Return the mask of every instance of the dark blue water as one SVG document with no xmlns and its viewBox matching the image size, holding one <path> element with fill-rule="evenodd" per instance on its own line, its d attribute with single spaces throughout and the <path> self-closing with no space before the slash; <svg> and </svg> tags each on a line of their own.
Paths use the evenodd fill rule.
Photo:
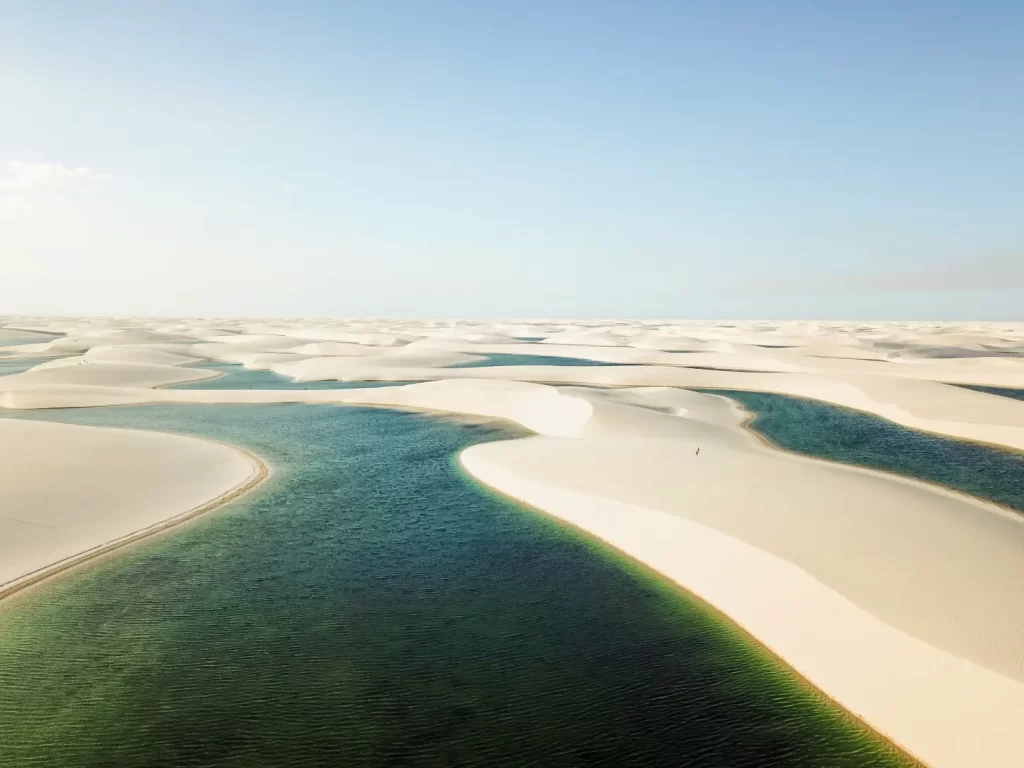
<svg viewBox="0 0 1024 768">
<path fill-rule="evenodd" d="M 987 386 L 975 385 L 967 385 L 961 384 L 960 387 L 977 391 L 1019 400 L 1024 400 L 1024 389 L 1014 388 L 1008 388 Z"/>
<path fill-rule="evenodd" d="M 452 457 L 469 444 L 519 435 L 503 427 L 370 409 L 278 405 L 270 406 L 155 406 L 28 413 L 21 416 L 189 432 L 248 446 L 271 462 L 276 472 L 262 488 L 221 510 L 8 600 L 0 617 L 0 766 L 31 766 L 722 766 L 733 768 L 907 765 L 906 761 L 809 689 L 765 652 L 697 602 L 575 531 L 486 493 L 463 477 Z"/>
<path fill-rule="evenodd" d="M 734 399 L 755 416 L 750 426 L 777 446 L 803 454 L 897 473 L 941 485 L 1024 512 L 1024 454 L 937 436 L 909 429 L 872 415 L 819 402 L 781 395 L 738 391 L 708 390 Z"/>
</svg>

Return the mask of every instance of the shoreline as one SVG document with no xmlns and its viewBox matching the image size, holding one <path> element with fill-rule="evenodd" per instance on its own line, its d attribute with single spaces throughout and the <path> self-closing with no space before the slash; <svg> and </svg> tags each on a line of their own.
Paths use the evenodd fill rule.
<svg viewBox="0 0 1024 768">
<path fill-rule="evenodd" d="M 541 516 L 573 532 L 604 555 L 620 560 L 620 565 L 627 565 L 695 604 L 722 624 L 755 652 L 762 654 L 784 674 L 820 703 L 832 709 L 842 718 L 866 732 L 872 738 L 882 743 L 896 755 L 917 768 L 933 768 L 888 735 L 880 731 L 863 718 L 813 682 L 759 637 L 709 600 L 644 560 L 575 520 L 569 519 L 517 496 L 512 491 L 493 484 L 474 473 L 463 460 L 463 454 L 474 446 L 470 446 L 457 455 L 455 463 L 462 474 L 482 491 L 493 494 L 530 512 Z"/>
<path fill-rule="evenodd" d="M 47 581 L 71 572 L 130 546 L 169 531 L 183 524 L 213 511 L 253 490 L 272 474 L 272 468 L 254 453 L 242 447 L 207 438 L 187 434 L 187 437 L 228 447 L 245 457 L 253 470 L 245 480 L 217 496 L 171 517 L 44 566 L 7 582 L 0 583 L 0 610 L 6 601 Z M 179 434 L 155 430 L 130 430 L 160 434 Z"/>
<path fill-rule="evenodd" d="M 514 490 L 512 484 L 502 485 L 485 476 L 487 472 L 473 467 L 473 459 L 467 460 L 465 455 L 474 445 L 457 454 L 457 464 L 464 474 L 481 488 L 568 528 L 604 549 L 606 553 L 623 559 L 700 606 L 728 627 L 732 631 L 764 653 L 799 685 L 825 705 L 839 711 L 840 715 L 864 730 L 910 764 L 925 768 L 933 768 L 933 764 L 926 761 L 817 684 L 762 638 L 708 598 L 681 581 L 582 522 L 525 498 Z"/>
<path fill-rule="evenodd" d="M 683 381 L 598 383 L 586 377 L 567 376 L 566 371 L 576 373 L 593 369 L 562 366 L 538 366 L 551 369 L 546 375 L 504 378 L 480 374 L 487 371 L 500 370 L 506 377 L 516 371 L 515 365 L 461 369 L 458 377 L 438 375 L 440 369 L 395 369 L 379 376 L 359 376 L 349 379 L 316 378 L 309 381 L 352 381 L 385 382 L 392 387 L 414 386 L 423 383 L 500 381 L 540 384 L 554 388 L 575 387 L 618 390 L 627 389 L 666 388 L 708 394 L 724 391 L 735 391 L 782 396 L 848 410 L 880 419 L 902 428 L 941 438 L 974 444 L 1019 456 L 1024 455 L 1024 443 L 1016 436 L 999 440 L 983 439 L 973 434 L 980 428 L 1012 428 L 1000 424 L 963 421 L 945 422 L 911 416 L 898 418 L 888 409 L 901 406 L 895 402 L 887 404 L 875 402 L 852 405 L 843 398 L 794 392 L 787 386 L 750 386 L 741 380 L 729 385 Z M 15 410 L 57 407 L 86 407 L 193 402 L 207 404 L 294 402 L 298 401 L 339 404 L 354 402 L 341 394 L 332 397 L 331 393 L 349 393 L 356 390 L 348 388 L 300 389 L 205 389 L 201 386 L 180 387 L 214 380 L 225 375 L 221 372 L 192 368 L 190 364 L 182 368 L 204 371 L 213 374 L 197 379 L 171 381 L 150 386 L 128 385 L 124 387 L 72 383 L 73 388 L 57 393 L 55 384 L 46 386 L 56 398 L 56 405 L 14 405 L 14 401 L 0 407 Z M 271 367 L 260 367 L 251 370 L 269 371 L 299 383 L 290 373 L 281 373 Z M 1003 400 L 1013 405 L 1024 402 L 964 389 L 963 391 Z M 299 393 L 316 391 L 320 396 L 308 400 Z M 118 403 L 113 393 L 118 390 L 129 399 Z M 8 395 L 29 391 L 17 388 L 6 391 Z M 103 401 L 90 401 L 90 396 L 104 395 Z M 249 399 L 253 395 L 261 395 L 264 399 Z M 139 396 L 143 391 L 150 393 L 145 398 Z M 249 397 L 240 397 L 238 393 L 248 393 Z"/>
<path fill-rule="evenodd" d="M 732 391 L 777 396 L 800 400 L 846 410 L 880 419 L 902 428 L 935 437 L 984 447 L 1016 455 L 1024 456 L 1024 448 L 1006 443 L 993 442 L 912 425 L 895 420 L 878 412 L 807 395 L 795 394 L 780 390 L 764 389 L 746 389 L 742 387 L 680 386 L 676 388 L 723 397 L 732 400 L 720 392 Z M 745 413 L 749 413 L 743 406 L 737 403 L 738 407 Z M 751 414 L 751 422 L 758 414 Z"/>
<path fill-rule="evenodd" d="M 743 405 L 725 395 L 719 395 L 716 392 L 715 396 L 728 399 L 744 418 L 739 427 L 766 448 L 805 461 L 843 467 L 850 470 L 872 474 L 878 474 L 897 481 L 921 486 L 938 493 L 997 512 L 1024 524 L 1024 511 L 1007 506 L 990 499 L 968 493 L 946 485 L 891 470 L 803 453 L 774 443 L 765 435 L 756 430 L 753 426 L 759 415 L 746 409 Z M 998 449 L 1002 447 L 925 431 L 907 427 L 903 428 L 944 439 Z M 884 417 L 850 408 L 850 410 L 887 421 Z M 824 403 L 831 407 L 842 408 L 846 407 Z M 807 399 L 786 395 L 781 395 L 798 399 Z M 757 392 L 753 394 L 780 394 Z M 1012 454 L 1017 452 L 1009 449 Z"/>
<path fill-rule="evenodd" d="M 1006 711 L 1024 706 L 1024 689 L 1013 680 L 935 646 L 885 622 L 791 562 L 704 525 L 656 510 L 560 487 L 491 462 L 472 446 L 458 455 L 459 466 L 482 487 L 577 530 L 703 604 L 759 646 L 817 694 L 916 764 L 933 768 L 1013 763 L 1015 726 L 1007 720 Z M 965 701 L 986 702 L 980 709 L 989 711 L 968 735 L 958 728 L 938 734 L 927 723 L 944 720 L 964 723 Z M 922 695 L 909 683 L 930 678 L 938 687 L 933 698 Z M 843 647 L 855 654 L 842 666 L 835 655 Z M 865 673 L 875 680 L 876 691 L 860 683 Z M 854 465 L 840 464 L 868 475 L 875 471 Z M 813 632 L 821 637 L 809 645 L 802 640 Z M 947 690 L 967 693 L 962 701 L 950 696 Z M 882 695 L 884 679 L 892 688 L 892 695 Z M 931 715 L 918 715 L 920 707 L 931 707 Z M 893 474 L 893 478 L 914 484 L 918 481 Z M 749 588 L 752 583 L 764 587 L 759 595 Z M 768 450 L 790 453 L 765 444 Z M 794 453 L 805 461 L 820 461 Z M 987 504 L 968 496 L 973 503 Z"/>
<path fill-rule="evenodd" d="M 458 454 L 458 463 L 479 484 L 586 533 L 591 538 L 656 574 L 661 583 L 678 588 L 719 614 L 826 700 L 866 727 L 872 735 L 921 764 L 936 767 L 1012 763 L 1015 748 L 1008 740 L 1007 715 L 1024 711 L 1024 686 L 1007 677 L 911 634 L 859 605 L 791 560 L 708 525 L 663 511 L 658 506 L 620 501 L 599 492 L 561 487 L 557 477 L 543 480 L 482 458 L 488 449 L 511 441 L 474 445 Z M 595 416 L 593 410 L 572 430 L 555 418 L 547 394 L 531 387 L 495 390 L 467 411 L 463 390 L 473 393 L 474 386 L 456 383 L 408 391 L 391 403 L 391 394 L 348 389 L 343 400 L 324 399 L 321 404 L 382 408 L 507 421 L 540 436 L 581 437 L 578 430 Z M 751 413 L 725 395 L 718 395 L 744 423 L 721 425 L 754 438 L 763 450 L 812 464 L 838 466 L 865 476 L 883 477 L 945 494 L 1020 520 L 1020 514 L 942 486 L 882 470 L 809 456 L 775 446 L 749 427 Z M 214 508 L 259 482 L 251 478 L 213 501 L 70 561 L 52 565 L 49 572 L 29 580 L 25 587 Z M 670 432 L 651 431 L 653 414 L 637 410 L 640 421 L 625 431 L 620 421 L 596 419 L 598 424 L 614 425 L 617 433 L 651 436 L 674 433 L 673 421 L 664 421 Z M 543 407 L 540 412 L 516 406 L 516 397 Z M 955 721 L 961 727 L 942 730 L 928 724 Z M 564 394 L 562 404 L 578 398 Z M 275 396 L 265 402 L 283 402 Z"/>
<path fill-rule="evenodd" d="M 212 375 L 201 378 L 182 381 L 164 383 L 155 385 L 152 389 L 171 389 L 177 387 L 182 387 L 183 385 L 194 384 L 206 381 L 210 381 L 224 377 L 226 374 L 219 371 L 209 371 L 209 369 L 198 368 L 194 368 L 195 364 L 186 364 L 176 367 L 187 368 L 191 370 L 207 370 Z"/>
</svg>

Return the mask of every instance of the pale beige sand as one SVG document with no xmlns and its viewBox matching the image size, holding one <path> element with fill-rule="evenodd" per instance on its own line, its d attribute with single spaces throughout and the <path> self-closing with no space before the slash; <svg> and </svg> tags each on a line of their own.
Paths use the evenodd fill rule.
<svg viewBox="0 0 1024 768">
<path fill-rule="evenodd" d="M 480 446 L 465 454 L 466 465 L 487 483 L 566 519 L 625 549 L 723 610 L 818 686 L 909 751 L 936 766 L 1009 765 L 1022 754 L 1015 727 L 1024 713 L 1024 623 L 1016 588 L 1024 576 L 1024 524 L 999 510 L 919 483 L 781 454 L 760 444 L 739 428 L 739 414 L 717 398 L 675 390 L 611 391 L 596 395 L 510 382 L 457 380 L 395 388 L 285 393 L 174 393 L 191 401 L 268 401 L 279 399 L 383 404 L 495 416 L 517 421 L 544 436 L 526 440 Z"/>
<path fill-rule="evenodd" d="M 950 380 L 1023 386 L 1024 325 L 603 322 L 295 321 L 185 319 L 91 323 L 75 320 L 18 319 L 21 326 L 75 334 L 65 346 L 49 342 L 69 363 L 0 379 L 0 406 L 11 408 L 68 407 L 155 402 L 222 403 L 313 402 L 367 404 L 480 415 L 516 421 L 538 434 L 530 439 L 471 447 L 461 460 L 483 482 L 586 529 L 657 569 L 722 610 L 834 699 L 933 766 L 1024 765 L 1017 725 L 1024 719 L 1024 604 L 1016 593 L 1024 578 L 1024 523 L 995 507 L 912 481 L 789 455 L 767 447 L 741 428 L 742 414 L 723 398 L 677 389 L 684 386 L 759 390 L 797 395 L 864 410 L 913 428 L 1024 449 L 1024 402 L 943 384 Z M 241 362 L 301 379 L 429 380 L 428 384 L 352 390 L 177 390 L 157 388 L 190 371 L 164 355 Z M 444 366 L 492 352 L 580 357 L 631 366 L 601 367 L 535 366 L 453 369 Z M 551 343 L 523 344 L 515 337 L 536 335 Z M 147 345 L 133 331 L 152 333 Z M 572 385 L 613 386 L 604 391 Z"/>
<path fill-rule="evenodd" d="M 681 517 L 546 485 L 503 469 L 487 453 L 464 452 L 463 465 L 483 483 L 582 528 L 645 563 L 718 608 L 821 689 L 886 736 L 935 768 L 1019 765 L 1024 758 L 1019 738 L 1020 717 L 1024 714 L 1024 686 L 914 638 L 881 621 L 783 559 Z"/>
<path fill-rule="evenodd" d="M 85 359 L 94 362 L 109 362 L 138 363 L 156 365 L 178 366 L 201 362 L 200 358 L 185 353 L 191 351 L 191 345 L 181 345 L 167 344 L 165 345 L 120 345 L 98 346 L 90 348 L 84 355 Z"/>
<path fill-rule="evenodd" d="M 264 468 L 257 459 L 232 447 L 180 435 L 7 419 L 0 419 L 0 595 L 49 569 L 60 567 L 183 517 L 237 491 L 257 478 Z"/>
<path fill-rule="evenodd" d="M 3 377 L 0 392 L 18 390 L 32 391 L 52 386 L 142 387 L 146 388 L 206 379 L 217 376 L 214 372 L 201 369 L 143 363 L 119 363 L 95 362 L 86 358 L 78 358 L 66 365 L 62 360 L 42 364 L 26 372 Z"/>
<path fill-rule="evenodd" d="M 348 342 L 320 341 L 322 342 L 313 342 L 295 347 L 289 351 L 295 354 L 309 356 L 331 356 L 335 357 L 348 356 L 364 356 L 375 353 L 379 348 Z"/>
<path fill-rule="evenodd" d="M 299 381 L 331 378 L 408 381 L 448 378 L 496 379 L 605 386 L 663 386 L 735 389 L 772 392 L 807 397 L 868 412 L 911 428 L 1024 450 L 1024 402 L 932 381 L 896 376 L 853 374 L 762 373 L 643 365 L 583 367 L 547 366 L 515 366 L 480 368 L 405 368 L 379 365 L 370 359 L 359 363 L 347 358 L 343 368 L 329 359 L 311 358 L 296 364 L 270 365 L 271 370 L 296 377 Z M 1011 378 L 1005 385 L 1016 385 L 1019 379 Z"/>
<path fill-rule="evenodd" d="M 487 484 L 580 526 L 644 561 L 724 611 L 813 682 L 878 730 L 934 766 L 1009 765 L 1024 757 L 1017 733 L 1024 703 L 1024 612 L 1016 595 L 1024 573 L 1024 522 L 1002 510 L 916 482 L 785 454 L 766 447 L 739 428 L 740 415 L 717 397 L 669 391 L 607 392 L 596 398 L 571 390 L 547 402 L 567 409 L 564 418 L 543 424 L 546 409 L 532 407 L 540 394 L 535 388 L 491 387 L 462 381 L 403 388 L 349 391 L 347 400 L 461 411 L 458 389 L 474 399 L 472 412 L 510 417 L 547 436 L 471 447 L 462 456 L 465 467 Z M 523 398 L 523 419 L 509 400 Z M 587 411 L 572 399 L 589 403 Z"/>
</svg>

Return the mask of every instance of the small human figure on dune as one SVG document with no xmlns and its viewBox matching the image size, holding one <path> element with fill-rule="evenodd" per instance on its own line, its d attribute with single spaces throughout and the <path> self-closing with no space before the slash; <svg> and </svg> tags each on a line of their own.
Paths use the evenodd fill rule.
<svg viewBox="0 0 1024 768">
<path fill-rule="evenodd" d="M 695 455 L 698 456 L 699 456 L 700 450 L 699 445 L 696 449 L 696 451 Z"/>
</svg>

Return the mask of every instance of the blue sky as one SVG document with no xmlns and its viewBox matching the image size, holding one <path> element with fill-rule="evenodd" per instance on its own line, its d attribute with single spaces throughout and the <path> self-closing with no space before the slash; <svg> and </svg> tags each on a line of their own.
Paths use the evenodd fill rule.
<svg viewBox="0 0 1024 768">
<path fill-rule="evenodd" d="M 792 317 L 967 319 L 1024 319 L 1024 6 L 1019 2 L 740 2 L 492 2 L 133 2 L 10 0 L 0 3 L 0 261 L 0 312 L 333 316 Z"/>
</svg>

